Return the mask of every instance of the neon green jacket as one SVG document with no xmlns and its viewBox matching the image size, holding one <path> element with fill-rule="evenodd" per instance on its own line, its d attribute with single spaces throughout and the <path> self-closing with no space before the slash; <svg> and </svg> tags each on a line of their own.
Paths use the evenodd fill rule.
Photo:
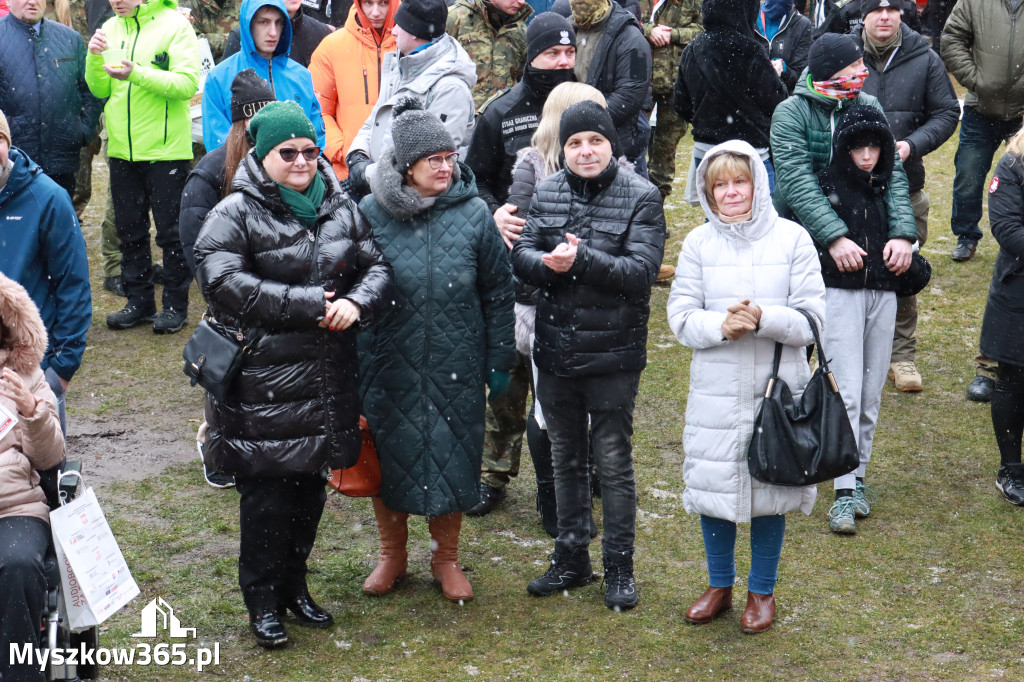
<svg viewBox="0 0 1024 682">
<path fill-rule="evenodd" d="M 126 82 L 112 78 L 103 70 L 103 56 L 89 53 L 86 60 L 85 79 L 95 97 L 108 98 L 105 108 L 109 156 L 130 161 L 157 161 L 193 159 L 189 100 L 197 93 L 200 61 L 197 38 L 187 19 L 176 10 L 177 0 L 149 0 L 138 7 L 132 17 L 111 17 L 102 26 L 109 48 L 123 48 L 127 58 L 135 65 Z"/>
</svg>

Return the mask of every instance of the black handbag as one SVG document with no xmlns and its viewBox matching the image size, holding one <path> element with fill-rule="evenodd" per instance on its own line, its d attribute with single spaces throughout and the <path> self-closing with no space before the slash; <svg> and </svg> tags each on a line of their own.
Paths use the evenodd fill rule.
<svg viewBox="0 0 1024 682">
<path fill-rule="evenodd" d="M 184 365 L 184 373 L 190 377 L 192 386 L 199 384 L 219 401 L 223 401 L 232 383 L 240 368 L 243 357 L 249 352 L 249 347 L 244 345 L 244 335 L 239 331 L 234 339 L 219 331 L 204 318 L 198 325 L 183 351 Z"/>
<path fill-rule="evenodd" d="M 829 369 L 815 322 L 808 312 L 798 309 L 807 319 L 814 335 L 819 364 L 804 390 L 799 403 L 795 403 L 789 386 L 778 376 L 783 345 L 776 342 L 772 373 L 754 422 L 753 434 L 748 450 L 748 467 L 752 477 L 762 482 L 787 486 L 802 486 L 820 483 L 854 471 L 859 466 L 859 455 L 854 435 L 838 385 Z"/>
</svg>

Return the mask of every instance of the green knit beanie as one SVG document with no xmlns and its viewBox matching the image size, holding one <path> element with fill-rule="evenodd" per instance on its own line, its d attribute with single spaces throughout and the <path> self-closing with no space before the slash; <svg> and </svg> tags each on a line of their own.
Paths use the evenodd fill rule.
<svg viewBox="0 0 1024 682">
<path fill-rule="evenodd" d="M 250 133 L 255 141 L 255 150 L 258 158 L 261 162 L 273 148 L 287 140 L 297 138 L 307 138 L 317 143 L 318 138 L 313 125 L 299 104 L 291 101 L 279 101 L 268 104 L 250 120 Z"/>
</svg>

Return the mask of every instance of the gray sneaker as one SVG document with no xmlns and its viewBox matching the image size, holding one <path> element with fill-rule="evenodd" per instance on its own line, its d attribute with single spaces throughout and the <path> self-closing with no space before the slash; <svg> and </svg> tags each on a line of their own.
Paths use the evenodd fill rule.
<svg viewBox="0 0 1024 682">
<path fill-rule="evenodd" d="M 860 518 L 869 517 L 871 510 L 871 506 L 877 502 L 877 496 L 872 489 L 861 481 L 857 481 L 853 497 L 856 517 Z"/>
<path fill-rule="evenodd" d="M 856 504 L 854 496 L 844 496 L 837 499 L 829 511 L 829 527 L 830 531 L 840 534 L 856 534 L 855 515 L 855 508 Z"/>
</svg>

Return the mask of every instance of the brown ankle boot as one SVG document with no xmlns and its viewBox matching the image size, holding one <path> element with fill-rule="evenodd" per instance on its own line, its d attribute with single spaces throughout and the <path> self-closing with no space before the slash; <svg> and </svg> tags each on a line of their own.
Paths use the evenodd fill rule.
<svg viewBox="0 0 1024 682">
<path fill-rule="evenodd" d="M 391 591 L 397 581 L 405 576 L 407 569 L 407 547 L 408 531 L 407 524 L 408 514 L 387 509 L 379 495 L 372 498 L 374 511 L 377 521 L 381 547 L 378 564 L 363 584 L 363 592 L 372 595 L 383 595 Z"/>
<path fill-rule="evenodd" d="M 765 595 L 754 593 L 748 591 L 748 598 L 745 610 L 741 617 L 741 625 L 743 632 L 750 634 L 760 633 L 770 628 L 773 622 L 775 614 L 775 602 L 773 594 Z"/>
<path fill-rule="evenodd" d="M 474 596 L 472 588 L 458 564 L 458 542 L 462 519 L 462 513 L 454 513 L 429 519 L 429 527 L 432 540 L 432 551 L 431 568 L 433 576 L 440 582 L 444 596 L 454 602 L 472 600 Z"/>
<path fill-rule="evenodd" d="M 721 612 L 730 609 L 732 605 L 732 588 L 709 587 L 689 608 L 685 616 L 686 621 L 693 624 L 708 624 Z"/>
</svg>

